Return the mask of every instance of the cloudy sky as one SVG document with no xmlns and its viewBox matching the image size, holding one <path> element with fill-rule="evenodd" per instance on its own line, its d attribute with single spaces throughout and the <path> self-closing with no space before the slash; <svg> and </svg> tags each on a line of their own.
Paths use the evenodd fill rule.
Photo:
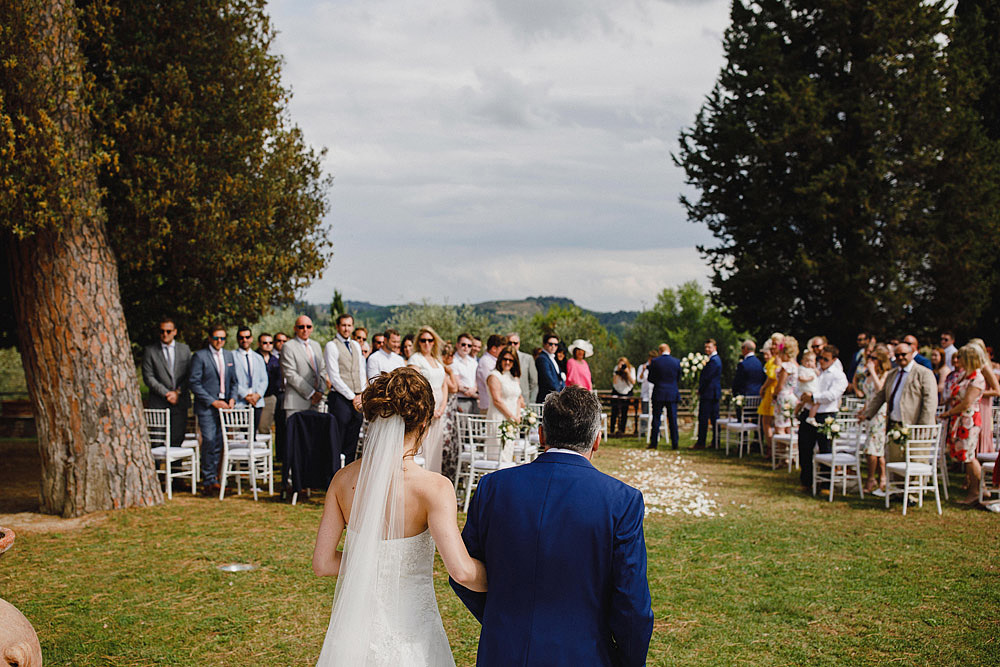
<svg viewBox="0 0 1000 667">
<path fill-rule="evenodd" d="M 713 241 L 708 231 L 687 221 L 677 198 L 684 188 L 683 173 L 670 160 L 681 127 L 690 125 L 722 65 L 721 38 L 729 19 L 727 0 L 438 0 L 432 4 L 400 0 L 276 0 L 268 5 L 279 35 L 275 49 L 285 57 L 284 82 L 292 88 L 291 114 L 312 146 L 328 148 L 324 169 L 335 177 L 329 219 L 335 254 L 325 273 L 304 295 L 308 301 L 328 302 L 335 287 L 348 299 L 386 304 L 425 299 L 452 304 L 543 295 L 567 296 L 594 310 L 640 309 L 653 303 L 659 290 L 694 278 L 706 283 L 707 270 L 693 246 Z"/>
</svg>

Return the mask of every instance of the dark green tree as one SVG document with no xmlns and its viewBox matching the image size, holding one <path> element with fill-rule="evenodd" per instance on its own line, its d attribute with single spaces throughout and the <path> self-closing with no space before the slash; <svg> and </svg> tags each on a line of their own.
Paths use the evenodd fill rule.
<svg viewBox="0 0 1000 667">
<path fill-rule="evenodd" d="M 924 332 L 944 321 L 956 326 L 972 323 L 982 309 L 987 291 L 966 289 L 992 275 L 989 256 L 996 244 L 997 212 L 989 199 L 990 174 L 983 171 L 982 146 L 976 137 L 962 137 L 971 81 L 950 81 L 951 66 L 944 44 L 952 30 L 943 2 L 920 3 L 909 0 L 840 0 L 822 3 L 803 0 L 734 1 L 724 44 L 727 62 L 692 127 L 682 132 L 680 150 L 675 159 L 699 193 L 695 199 L 681 198 L 691 221 L 709 226 L 719 244 L 701 249 L 711 265 L 717 298 L 738 327 L 753 330 L 787 330 L 825 333 L 837 341 L 847 340 L 857 329 Z"/>
<path fill-rule="evenodd" d="M 330 252 L 323 222 L 329 183 L 321 174 L 320 156 L 305 145 L 300 131 L 288 120 L 289 91 L 280 84 L 281 58 L 271 52 L 275 33 L 266 13 L 264 0 L 94 0 L 86 4 L 84 49 L 95 84 L 91 87 L 98 144 L 112 155 L 100 173 L 111 241 L 118 261 L 123 304 L 133 340 L 144 342 L 155 334 L 154 325 L 162 314 L 174 316 L 190 338 L 214 320 L 232 323 L 256 321 L 273 304 L 291 303 L 296 292 L 322 271 Z"/>
</svg>

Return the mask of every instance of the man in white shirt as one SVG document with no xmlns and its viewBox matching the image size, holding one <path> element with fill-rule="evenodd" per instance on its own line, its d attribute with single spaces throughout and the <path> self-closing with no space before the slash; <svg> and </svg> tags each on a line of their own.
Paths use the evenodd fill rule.
<svg viewBox="0 0 1000 667">
<path fill-rule="evenodd" d="M 506 337 L 495 334 L 491 334 L 487 340 L 487 347 L 486 352 L 479 361 L 476 377 L 476 382 L 478 394 L 478 405 L 482 413 L 486 412 L 491 404 L 491 400 L 487 384 L 488 375 L 496 368 L 497 359 L 502 348 L 506 346 L 507 342 Z"/>
<path fill-rule="evenodd" d="M 536 401 L 542 404 L 549 393 L 562 391 L 565 386 L 564 379 L 554 355 L 559 345 L 559 336 L 550 333 L 543 336 L 543 352 L 539 354 L 535 361 L 539 384 Z"/>
<path fill-rule="evenodd" d="M 456 354 L 453 361 L 453 369 L 457 375 L 458 385 L 458 407 L 463 413 L 474 414 L 478 413 L 478 392 L 476 386 L 476 374 L 478 363 L 471 353 L 473 346 L 473 337 L 467 333 L 461 333 L 457 339 Z"/>
<path fill-rule="evenodd" d="M 384 332 L 384 343 L 379 349 L 371 353 L 367 360 L 367 377 L 369 381 L 383 372 L 390 372 L 407 364 L 399 353 L 401 338 L 399 332 L 391 328 Z"/>
<path fill-rule="evenodd" d="M 480 356 L 482 349 L 482 340 L 477 337 L 473 337 L 472 342 L 472 357 L 478 360 Z"/>
<path fill-rule="evenodd" d="M 268 387 L 268 376 L 263 357 L 250 349 L 254 338 L 249 327 L 241 327 L 237 332 L 237 338 L 238 350 L 234 353 L 235 365 L 235 373 L 237 381 L 236 408 L 243 408 L 252 407 L 254 412 L 254 428 L 256 433 L 259 426 L 264 406 L 264 401 L 263 397 Z"/>
<path fill-rule="evenodd" d="M 340 436 L 340 449 L 347 463 L 354 461 L 363 417 L 361 411 L 361 393 L 367 384 L 366 363 L 360 343 L 351 336 L 354 328 L 352 315 L 344 313 L 338 316 L 336 323 L 337 335 L 325 345 L 324 355 L 327 377 L 331 387 L 327 403 L 328 412 L 336 419 Z"/>
<path fill-rule="evenodd" d="M 940 339 L 940 347 L 944 350 L 945 356 L 945 363 L 949 368 L 954 369 L 953 361 L 953 355 L 958 351 L 954 343 L 955 339 L 953 331 L 948 330 L 941 332 Z"/>
<path fill-rule="evenodd" d="M 816 424 L 823 424 L 826 418 L 832 417 L 836 418 L 839 408 L 840 399 L 847 388 L 848 382 L 841 366 L 837 365 L 839 350 L 835 345 L 824 344 L 817 358 L 817 364 L 820 370 L 817 380 L 817 390 L 814 395 L 806 391 L 801 397 L 807 406 L 813 403 L 817 404 Z M 831 442 L 826 436 L 818 432 L 816 427 L 808 422 L 809 410 L 805 409 L 799 414 L 799 450 L 801 470 L 800 477 L 802 485 L 811 491 L 812 483 L 812 461 L 814 445 L 818 444 L 821 453 L 831 452 Z"/>
</svg>

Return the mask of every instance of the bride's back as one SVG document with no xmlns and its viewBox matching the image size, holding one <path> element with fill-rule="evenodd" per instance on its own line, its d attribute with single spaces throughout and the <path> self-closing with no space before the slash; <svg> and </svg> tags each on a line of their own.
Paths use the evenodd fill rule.
<svg viewBox="0 0 1000 667">
<path fill-rule="evenodd" d="M 443 477 L 439 474 L 430 472 L 421 468 L 410 459 L 405 459 L 402 463 L 404 471 L 404 512 L 403 533 L 404 537 L 411 537 L 420 534 L 428 528 L 428 512 L 434 495 L 433 490 Z M 358 460 L 347 466 L 336 474 L 333 486 L 337 502 L 350 530 L 351 511 L 355 501 L 355 492 L 362 462 Z"/>
</svg>

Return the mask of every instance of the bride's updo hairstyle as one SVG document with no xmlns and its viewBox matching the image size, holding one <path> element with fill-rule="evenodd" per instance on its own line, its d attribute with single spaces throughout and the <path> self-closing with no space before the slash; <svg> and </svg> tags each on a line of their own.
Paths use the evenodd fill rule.
<svg viewBox="0 0 1000 667">
<path fill-rule="evenodd" d="M 362 410 L 366 419 L 370 421 L 380 417 L 388 418 L 397 415 L 403 418 L 407 435 L 417 429 L 419 437 L 426 431 L 434 412 L 435 404 L 433 393 L 429 383 L 417 369 L 409 367 L 403 367 L 389 372 L 384 372 L 372 379 L 362 394 Z"/>
</svg>

